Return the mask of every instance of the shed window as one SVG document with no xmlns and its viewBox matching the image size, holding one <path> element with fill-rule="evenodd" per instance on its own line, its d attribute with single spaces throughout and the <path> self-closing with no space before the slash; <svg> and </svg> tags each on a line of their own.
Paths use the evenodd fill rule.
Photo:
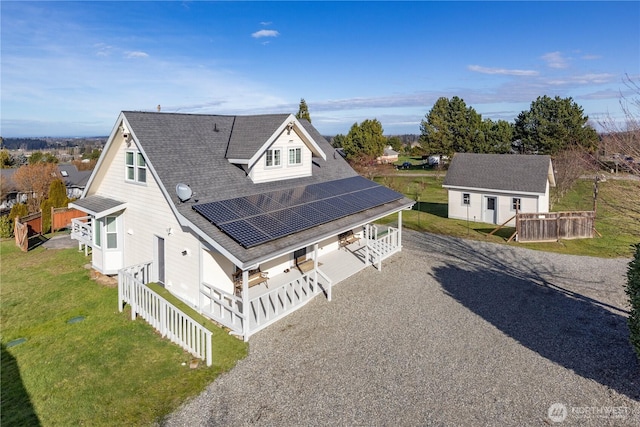
<svg viewBox="0 0 640 427">
<path fill-rule="evenodd" d="M 520 211 L 522 206 L 521 203 L 521 198 L 512 198 L 512 210 L 515 211 Z"/>
<path fill-rule="evenodd" d="M 462 204 L 467 206 L 470 205 L 470 193 L 463 193 L 462 196 Z"/>
</svg>

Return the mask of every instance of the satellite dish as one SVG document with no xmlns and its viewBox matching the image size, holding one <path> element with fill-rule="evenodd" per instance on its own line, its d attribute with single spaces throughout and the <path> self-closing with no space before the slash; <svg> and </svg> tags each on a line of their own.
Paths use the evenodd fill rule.
<svg viewBox="0 0 640 427">
<path fill-rule="evenodd" d="M 176 193 L 181 202 L 184 202 L 188 200 L 192 197 L 192 191 L 190 187 L 186 184 L 180 183 L 176 185 Z"/>
</svg>

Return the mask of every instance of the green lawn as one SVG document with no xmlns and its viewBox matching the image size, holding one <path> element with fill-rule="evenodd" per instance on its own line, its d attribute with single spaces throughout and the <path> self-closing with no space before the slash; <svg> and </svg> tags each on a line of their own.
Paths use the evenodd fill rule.
<svg viewBox="0 0 640 427">
<path fill-rule="evenodd" d="M 605 257 L 630 257 L 633 251 L 630 245 L 640 242 L 640 213 L 630 214 L 628 210 L 622 211 L 616 207 L 622 199 L 630 206 L 640 206 L 640 185 L 636 182 L 610 180 L 600 183 L 596 223 L 596 230 L 603 236 L 590 239 L 563 240 L 551 243 L 523 243 L 511 242 L 507 244 L 541 250 L 569 254 Z M 376 178 L 376 181 L 404 194 L 409 198 L 418 201 L 411 212 L 403 212 L 403 225 L 411 229 L 506 244 L 506 240 L 516 231 L 513 227 L 506 227 L 491 236 L 487 236 L 495 227 L 489 224 L 447 218 L 447 191 L 441 187 L 445 174 L 431 174 L 420 176 L 387 176 Z M 578 182 L 576 186 L 552 208 L 552 211 L 579 210 L 591 210 L 593 206 L 593 182 L 588 180 Z"/>
<path fill-rule="evenodd" d="M 189 364 L 193 357 L 160 336 L 142 320 L 131 321 L 129 311 L 119 313 L 117 307 L 117 289 L 98 284 L 90 279 L 88 270 L 82 267 L 90 260 L 75 249 L 47 250 L 41 247 L 25 253 L 19 251 L 12 240 L 0 242 L 1 270 L 0 307 L 2 361 L 1 384 L 1 421 L 2 426 L 148 425 L 174 410 L 188 397 L 196 395 L 222 372 L 226 371 L 247 354 L 247 345 L 213 325 L 213 366 L 207 368 L 202 361 L 197 369 L 190 369 Z M 68 321 L 82 315 L 84 320 L 74 323 Z M 23 343 L 11 346 L 17 339 L 27 339 Z"/>
</svg>

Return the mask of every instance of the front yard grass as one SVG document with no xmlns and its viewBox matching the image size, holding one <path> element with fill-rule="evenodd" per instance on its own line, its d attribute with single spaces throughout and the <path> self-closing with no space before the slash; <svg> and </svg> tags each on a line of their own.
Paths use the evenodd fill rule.
<svg viewBox="0 0 640 427">
<path fill-rule="evenodd" d="M 0 297 L 3 303 L 0 309 L 2 358 L 1 387 L 1 413 L 0 424 L 9 426 L 132 425 L 149 425 L 174 410 L 190 396 L 195 396 L 221 373 L 230 369 L 247 354 L 247 345 L 213 325 L 213 365 L 207 368 L 203 361 L 196 370 L 189 367 L 193 357 L 155 332 L 153 328 L 141 320 L 132 321 L 128 309 L 119 314 L 117 306 L 117 288 L 104 286 L 90 279 L 88 270 L 82 267 L 90 260 L 75 249 L 48 250 L 41 247 L 26 253 L 21 252 L 11 239 L 0 243 L 1 270 Z M 74 323 L 69 321 L 80 316 L 85 319 Z M 27 339 L 22 344 L 13 345 L 17 339 Z"/>
<path fill-rule="evenodd" d="M 622 210 L 618 206 L 640 206 L 640 184 L 636 181 L 608 180 L 599 184 L 599 193 L 595 228 L 602 236 L 589 239 L 576 239 L 547 243 L 525 243 L 511 242 L 507 244 L 533 249 L 568 254 L 604 257 L 630 257 L 633 252 L 631 245 L 640 242 L 640 215 L 628 209 Z M 504 227 L 493 235 L 488 235 L 496 227 L 490 224 L 464 220 L 448 219 L 447 192 L 442 186 L 443 174 L 425 174 L 421 176 L 384 176 L 374 179 L 378 182 L 404 194 L 409 198 L 416 201 L 413 210 L 403 213 L 403 225 L 410 229 L 505 244 L 507 239 L 515 232 L 515 227 Z M 591 210 L 593 206 L 593 180 L 581 180 L 553 207 L 551 211 Z M 385 221 L 395 221 L 393 217 Z"/>
</svg>

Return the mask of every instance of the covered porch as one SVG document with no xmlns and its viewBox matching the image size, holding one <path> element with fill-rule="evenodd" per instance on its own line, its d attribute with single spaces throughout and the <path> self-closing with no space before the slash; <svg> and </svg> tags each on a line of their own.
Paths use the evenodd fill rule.
<svg viewBox="0 0 640 427">
<path fill-rule="evenodd" d="M 401 250 L 401 227 L 366 225 L 363 228 L 362 238 L 348 242 L 337 249 L 323 254 L 315 246 L 310 258 L 304 262 L 304 267 L 292 267 L 252 286 L 249 286 L 248 274 L 242 286 L 233 294 L 224 291 L 210 283 L 201 282 L 199 306 L 201 313 L 230 329 L 232 333 L 242 336 L 246 341 L 252 335 L 301 307 L 318 294 L 323 294 L 330 301 L 332 297 L 332 287 L 370 265 L 381 269 L 383 260 Z"/>
</svg>

